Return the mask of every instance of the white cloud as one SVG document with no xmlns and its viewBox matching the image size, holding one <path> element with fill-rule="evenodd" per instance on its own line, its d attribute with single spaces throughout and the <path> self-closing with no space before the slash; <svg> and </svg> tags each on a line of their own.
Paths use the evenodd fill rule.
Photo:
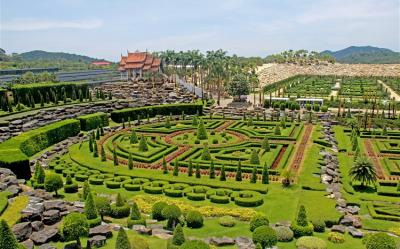
<svg viewBox="0 0 400 249">
<path fill-rule="evenodd" d="M 321 0 L 311 6 L 309 10 L 297 17 L 297 22 L 304 24 L 319 22 L 341 20 L 341 21 L 352 20 L 364 20 L 380 18 L 396 15 L 398 8 L 398 4 L 397 0 L 387 0 L 383 1 L 373 0 L 356 0 L 352 1 L 346 0 Z"/>
<path fill-rule="evenodd" d="M 27 19 L 18 19 L 16 20 L 9 21 L 1 23 L 0 29 L 3 31 L 33 31 L 37 30 L 60 29 L 65 28 L 72 29 L 93 29 L 101 27 L 103 25 L 103 21 L 99 19 L 92 19 L 70 20 L 49 20 Z"/>
</svg>

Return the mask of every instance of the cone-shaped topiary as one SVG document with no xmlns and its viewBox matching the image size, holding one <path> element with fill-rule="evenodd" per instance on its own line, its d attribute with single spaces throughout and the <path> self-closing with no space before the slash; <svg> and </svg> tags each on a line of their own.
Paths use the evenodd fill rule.
<svg viewBox="0 0 400 249">
<path fill-rule="evenodd" d="M 225 167 L 224 163 L 221 167 L 220 174 L 220 181 L 226 181 Z"/>
<path fill-rule="evenodd" d="M 252 171 L 252 175 L 250 181 L 252 183 L 256 183 L 257 179 L 257 167 L 255 164 Z"/>
<path fill-rule="evenodd" d="M 162 166 L 163 172 L 163 174 L 168 174 L 168 170 L 167 163 L 165 159 L 165 156 L 163 156 Z"/>
<path fill-rule="evenodd" d="M 119 230 L 116 241 L 115 248 L 116 249 L 130 249 L 132 248 L 126 233 L 123 227 L 122 226 Z"/>
<path fill-rule="evenodd" d="M 263 149 L 267 152 L 271 151 L 270 150 L 269 140 L 267 136 L 266 135 L 262 141 L 261 146 L 262 150 Z"/>
<path fill-rule="evenodd" d="M 201 160 L 211 160 L 211 155 L 208 148 L 208 146 L 205 142 L 203 149 L 201 157 Z"/>
<path fill-rule="evenodd" d="M 92 136 L 89 136 L 89 148 L 90 152 L 93 152 L 93 141 Z"/>
<path fill-rule="evenodd" d="M 175 228 L 172 239 L 172 244 L 178 246 L 182 245 L 185 241 L 185 238 L 181 224 L 178 224 Z"/>
<path fill-rule="evenodd" d="M 98 140 L 100 139 L 100 131 L 99 127 L 97 127 L 96 132 L 96 134 L 95 139 Z"/>
<path fill-rule="evenodd" d="M 167 117 L 165 121 L 165 126 L 164 124 L 165 128 L 169 129 L 170 127 L 171 129 L 170 117 Z"/>
<path fill-rule="evenodd" d="M 117 207 L 119 207 L 124 206 L 125 202 L 125 201 L 122 197 L 120 193 L 118 193 L 116 199 L 116 203 L 115 203 Z"/>
<path fill-rule="evenodd" d="M 45 172 L 43 168 L 37 160 L 35 166 L 34 179 L 33 177 L 35 187 L 38 186 L 43 185 L 45 180 Z"/>
<path fill-rule="evenodd" d="M 211 160 L 209 172 L 209 175 L 210 179 L 215 179 L 215 166 L 213 160 Z"/>
<path fill-rule="evenodd" d="M 260 162 L 257 150 L 256 149 L 252 149 L 250 160 L 251 165 L 252 164 L 256 164 L 259 165 L 260 163 Z"/>
<path fill-rule="evenodd" d="M 133 169 L 133 165 L 134 167 L 133 162 L 132 155 L 133 154 L 129 153 L 128 158 L 128 167 L 130 170 Z"/>
<path fill-rule="evenodd" d="M 175 160 L 174 165 L 173 176 L 178 176 L 179 172 L 179 170 L 178 161 L 176 157 Z"/>
<path fill-rule="evenodd" d="M 207 131 L 204 125 L 204 123 L 202 119 L 201 119 L 197 129 L 197 139 L 202 140 L 206 140 L 208 138 L 207 133 Z"/>
<path fill-rule="evenodd" d="M 269 184 L 269 172 L 268 167 L 265 161 L 262 173 L 262 183 L 265 184 Z"/>
<path fill-rule="evenodd" d="M 400 192 L 400 181 L 399 179 L 397 186 L 397 191 Z"/>
<path fill-rule="evenodd" d="M 101 161 L 105 162 L 106 160 L 106 155 L 105 150 L 103 144 L 101 147 Z"/>
<path fill-rule="evenodd" d="M 85 201 L 85 211 L 86 217 L 88 220 L 92 220 L 98 218 L 98 213 L 94 203 L 94 199 L 93 198 L 92 193 L 89 193 Z"/>
<path fill-rule="evenodd" d="M 113 162 L 114 166 L 118 166 L 119 164 L 118 159 L 118 155 L 117 155 L 115 147 L 113 149 Z"/>
<path fill-rule="evenodd" d="M 235 180 L 238 181 L 242 181 L 242 173 L 241 166 L 241 162 L 239 159 L 237 168 L 236 173 Z"/>
<path fill-rule="evenodd" d="M 304 205 L 301 205 L 298 213 L 296 221 L 297 225 L 302 226 L 303 226 L 303 227 L 308 225 L 308 223 L 306 211 Z"/>
<path fill-rule="evenodd" d="M 0 248 L 15 249 L 19 249 L 17 241 L 12 231 L 5 220 L 1 220 L 0 223 Z"/>
<path fill-rule="evenodd" d="M 188 165 L 188 176 L 192 176 L 193 174 L 193 164 L 191 159 L 190 158 Z"/>
<path fill-rule="evenodd" d="M 196 173 L 195 171 L 196 178 L 201 178 L 201 173 L 199 163 L 197 163 L 196 166 Z"/>
<path fill-rule="evenodd" d="M 280 126 L 277 124 L 275 127 L 274 134 L 277 135 L 281 135 Z"/>
<path fill-rule="evenodd" d="M 137 202 L 133 202 L 131 209 L 130 218 L 132 220 L 140 220 L 142 218 L 137 204 L 135 203 Z"/>
<path fill-rule="evenodd" d="M 91 192 L 90 187 L 90 186 L 87 180 L 86 180 L 83 185 L 82 199 L 85 200 L 86 200 L 87 197 L 90 192 Z"/>
<path fill-rule="evenodd" d="M 98 154 L 98 148 L 97 143 L 95 140 L 93 146 L 93 151 L 94 151 L 93 155 L 96 159 L 99 155 Z"/>
<path fill-rule="evenodd" d="M 143 152 L 148 151 L 147 139 L 146 138 L 142 133 L 141 138 L 139 144 L 139 148 L 138 146 L 139 151 Z"/>
<path fill-rule="evenodd" d="M 134 129 L 133 128 L 130 136 L 130 144 L 134 144 L 138 143 L 138 138 L 136 133 Z"/>
<path fill-rule="evenodd" d="M 198 126 L 198 120 L 196 116 L 193 116 L 192 121 L 192 125 L 196 127 Z"/>
</svg>

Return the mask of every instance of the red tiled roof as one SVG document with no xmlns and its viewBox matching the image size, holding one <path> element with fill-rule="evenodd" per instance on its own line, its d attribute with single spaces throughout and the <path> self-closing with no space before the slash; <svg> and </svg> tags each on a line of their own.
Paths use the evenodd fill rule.
<svg viewBox="0 0 400 249">
<path fill-rule="evenodd" d="M 151 65 L 144 65 L 143 70 L 146 71 L 150 69 L 151 67 Z"/>
<path fill-rule="evenodd" d="M 120 65 L 123 66 L 126 64 L 127 57 L 125 56 L 121 56 Z"/>
<path fill-rule="evenodd" d="M 161 59 L 157 58 L 154 58 L 153 62 L 152 63 L 152 67 L 159 67 L 161 64 Z"/>
<path fill-rule="evenodd" d="M 154 58 L 153 56 L 149 55 L 148 55 L 145 62 L 145 65 L 152 65 Z"/>
<path fill-rule="evenodd" d="M 126 58 L 126 63 L 141 63 L 145 62 L 147 55 L 147 53 L 145 52 L 136 52 L 132 53 L 128 53 L 127 60 Z"/>
</svg>

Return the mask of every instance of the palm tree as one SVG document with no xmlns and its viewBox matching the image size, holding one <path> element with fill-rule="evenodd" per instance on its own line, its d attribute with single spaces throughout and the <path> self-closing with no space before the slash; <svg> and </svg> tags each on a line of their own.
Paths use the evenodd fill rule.
<svg viewBox="0 0 400 249">
<path fill-rule="evenodd" d="M 366 157 L 360 157 L 351 168 L 349 174 L 351 176 L 351 180 L 353 181 L 357 181 L 361 182 L 361 187 L 365 187 L 365 183 L 367 184 L 371 184 L 371 183 L 375 185 L 377 178 L 375 167 L 373 165 Z"/>
</svg>

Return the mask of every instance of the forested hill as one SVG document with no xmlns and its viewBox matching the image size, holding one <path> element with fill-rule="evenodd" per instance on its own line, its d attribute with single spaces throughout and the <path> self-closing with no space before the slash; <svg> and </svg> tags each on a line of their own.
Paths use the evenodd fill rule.
<svg viewBox="0 0 400 249">
<path fill-rule="evenodd" d="M 23 60 L 49 60 L 58 61 L 63 60 L 67 61 L 80 62 L 87 62 L 87 63 L 98 60 L 100 59 L 98 59 L 86 56 L 80 55 L 61 52 L 50 52 L 39 50 L 36 50 L 32 51 L 19 54 Z"/>
<path fill-rule="evenodd" d="M 327 50 L 320 53 L 323 54 L 327 54 L 333 56 L 337 62 L 354 64 L 358 63 L 373 64 L 380 64 L 389 63 L 391 64 L 396 63 L 400 63 L 400 53 L 385 48 L 381 48 L 369 46 L 352 46 L 338 51 L 333 51 Z"/>
</svg>

